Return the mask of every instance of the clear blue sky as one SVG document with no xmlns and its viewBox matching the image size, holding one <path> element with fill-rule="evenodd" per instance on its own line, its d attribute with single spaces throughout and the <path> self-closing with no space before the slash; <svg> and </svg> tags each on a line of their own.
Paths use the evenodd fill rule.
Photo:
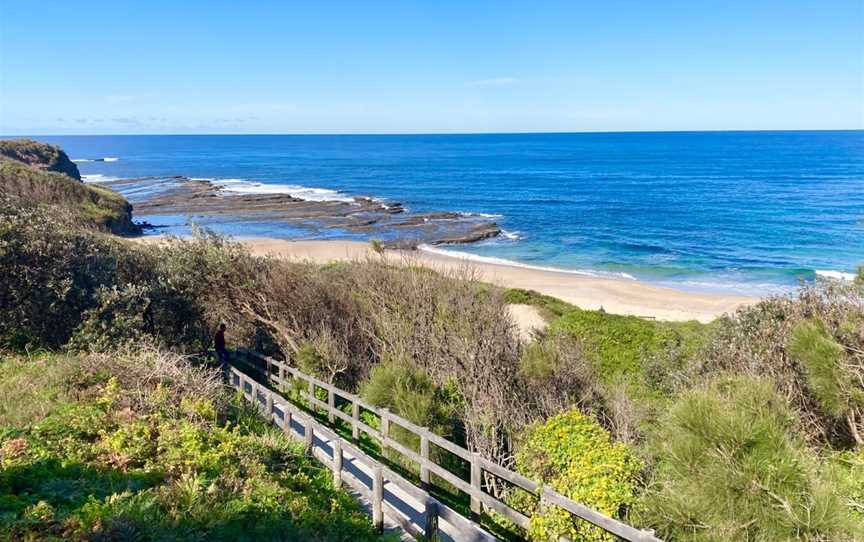
<svg viewBox="0 0 864 542">
<path fill-rule="evenodd" d="M 864 128 L 864 1 L 559 1 L 345 1 L 87 1 L 0 0 L 0 134 L 130 133 L 320 133 L 573 131 Z"/>
</svg>

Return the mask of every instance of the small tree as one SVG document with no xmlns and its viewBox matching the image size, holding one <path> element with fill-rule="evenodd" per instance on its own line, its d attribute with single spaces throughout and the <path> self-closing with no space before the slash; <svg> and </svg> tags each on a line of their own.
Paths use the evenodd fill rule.
<svg viewBox="0 0 864 542">
<path fill-rule="evenodd" d="M 852 541 L 860 533 L 842 500 L 801 441 L 792 436 L 793 415 L 787 403 L 774 389 L 770 380 L 750 377 L 719 377 L 704 388 L 691 391 L 679 398 L 660 421 L 658 429 L 652 436 L 649 448 L 655 460 L 654 479 L 642 501 L 642 519 L 664 539 L 699 542 L 717 542 L 731 540 L 751 540 Z"/>
</svg>

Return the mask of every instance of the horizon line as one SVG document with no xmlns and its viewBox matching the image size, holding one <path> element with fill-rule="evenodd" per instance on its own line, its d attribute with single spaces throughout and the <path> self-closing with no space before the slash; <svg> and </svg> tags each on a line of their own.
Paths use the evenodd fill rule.
<svg viewBox="0 0 864 542">
<path fill-rule="evenodd" d="M 787 132 L 864 132 L 864 127 L 859 128 L 813 128 L 779 129 L 715 129 L 693 130 L 604 130 L 572 131 L 523 131 L 487 132 L 481 131 L 473 132 L 469 131 L 463 132 L 247 132 L 233 132 L 171 133 L 156 132 L 124 133 L 48 133 L 41 134 L 25 133 L 0 134 L 1 138 L 12 137 L 113 137 L 158 136 L 179 136 L 183 137 L 198 136 L 422 136 L 497 135 L 570 135 L 593 134 L 645 134 L 668 133 L 758 133 Z"/>
</svg>

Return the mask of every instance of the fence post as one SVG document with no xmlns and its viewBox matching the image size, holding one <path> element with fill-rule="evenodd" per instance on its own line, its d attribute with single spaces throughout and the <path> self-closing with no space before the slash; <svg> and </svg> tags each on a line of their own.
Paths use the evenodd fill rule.
<svg viewBox="0 0 864 542">
<path fill-rule="evenodd" d="M 292 415 L 287 403 L 282 405 L 283 415 L 283 424 L 282 428 L 284 434 L 290 437 L 291 433 Z"/>
<path fill-rule="evenodd" d="M 359 439 L 359 424 L 358 426 L 360 408 L 358 403 L 356 399 L 352 399 L 352 440 L 356 443 Z"/>
<path fill-rule="evenodd" d="M 425 502 L 425 517 L 424 540 L 431 541 L 435 539 L 438 531 L 438 511 L 437 502 L 431 498 L 427 498 Z"/>
<path fill-rule="evenodd" d="M 252 393 L 252 402 L 255 408 L 259 413 L 261 409 L 261 405 L 258 401 L 258 394 L 259 386 L 257 382 L 253 380 L 251 383 Z"/>
<path fill-rule="evenodd" d="M 304 433 L 304 438 L 306 453 L 311 456 L 313 452 L 314 441 L 314 437 L 313 418 L 310 416 L 308 416 L 306 425 Z"/>
<path fill-rule="evenodd" d="M 480 461 L 481 457 L 478 452 L 473 452 L 471 462 L 471 485 L 474 490 L 478 492 L 482 491 L 481 478 L 482 480 L 482 473 Z M 473 519 L 477 520 L 482 513 L 482 503 L 479 498 L 472 494 L 470 497 L 470 506 L 472 518 Z"/>
<path fill-rule="evenodd" d="M 308 382 L 309 408 L 312 412 L 315 412 L 315 407 L 312 401 L 315 399 L 315 385 L 311 378 Z"/>
<path fill-rule="evenodd" d="M 271 392 L 267 389 L 266 396 L 266 402 L 267 418 L 269 422 L 272 419 L 273 407 L 273 396 Z"/>
<path fill-rule="evenodd" d="M 285 381 L 285 371 L 284 366 L 281 362 L 278 366 L 279 370 L 279 385 L 283 387 L 284 387 Z"/>
<path fill-rule="evenodd" d="M 382 408 L 380 414 L 381 424 L 381 449 L 382 455 L 386 452 L 387 448 L 386 442 L 389 437 L 389 428 L 390 422 L 389 417 L 390 413 L 388 408 Z"/>
<path fill-rule="evenodd" d="M 383 472 L 380 465 L 374 466 L 373 479 L 372 504 L 372 516 L 373 528 L 379 533 L 383 532 Z"/>
<path fill-rule="evenodd" d="M 428 491 L 430 484 L 430 475 L 427 463 L 429 460 L 429 440 L 427 434 L 421 434 L 420 449 L 421 460 L 420 467 L 420 472 L 421 488 Z"/>
<path fill-rule="evenodd" d="M 343 460 L 343 455 L 341 443 L 338 439 L 331 441 L 333 453 L 333 486 L 338 489 L 341 485 L 341 475 Z"/>
<path fill-rule="evenodd" d="M 327 388 L 328 398 L 328 422 L 333 425 L 335 418 L 334 412 L 335 408 L 335 395 L 332 388 Z"/>
</svg>

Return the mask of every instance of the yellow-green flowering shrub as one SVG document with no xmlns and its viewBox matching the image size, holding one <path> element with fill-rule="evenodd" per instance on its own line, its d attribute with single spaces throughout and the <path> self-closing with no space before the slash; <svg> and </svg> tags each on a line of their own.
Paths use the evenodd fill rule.
<svg viewBox="0 0 864 542">
<path fill-rule="evenodd" d="M 516 467 L 519 472 L 539 482 L 546 483 L 560 493 L 573 500 L 612 517 L 619 517 L 635 502 L 637 482 L 642 467 L 640 461 L 626 445 L 613 442 L 608 432 L 592 418 L 575 409 L 548 419 L 545 423 L 529 428 L 516 456 Z M 615 540 L 612 536 L 586 522 L 574 518 L 565 511 L 553 506 L 541 514 L 538 510 L 532 515 L 529 535 L 532 540 L 556 540 L 564 536 L 573 542 L 595 542 Z M 519 508 L 521 498 L 514 495 L 513 504 Z"/>
</svg>

